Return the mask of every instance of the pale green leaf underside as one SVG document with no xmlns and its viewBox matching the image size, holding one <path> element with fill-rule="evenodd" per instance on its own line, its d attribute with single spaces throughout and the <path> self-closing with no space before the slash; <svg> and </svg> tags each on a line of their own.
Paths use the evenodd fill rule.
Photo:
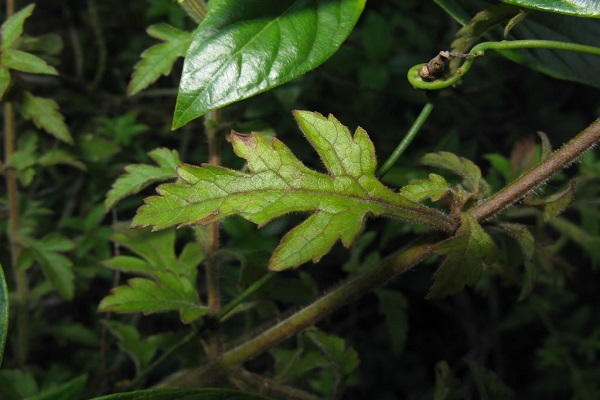
<svg viewBox="0 0 600 400">
<path fill-rule="evenodd" d="M 222 0 L 212 3 L 207 15 L 195 33 L 185 59 L 173 123 L 173 128 L 179 127 L 211 110 L 249 97 L 284 83 L 315 68 L 326 60 L 335 52 L 350 33 L 363 9 L 366 0 L 243 0 Z"/>
<path fill-rule="evenodd" d="M 462 183 L 465 189 L 473 193 L 476 193 L 480 191 L 480 185 L 484 183 L 481 177 L 481 172 L 478 166 L 469 160 L 449 152 L 442 151 L 440 152 L 426 154 L 421 160 L 422 164 L 434 167 L 445 169 L 463 178 L 463 182 Z"/>
<path fill-rule="evenodd" d="M 582 17 L 589 17 L 600 18 L 600 2 L 597 0 L 501 0 L 502 2 L 512 4 L 521 7 L 544 11 L 560 13 L 565 14 Z"/>
<path fill-rule="evenodd" d="M 179 57 L 183 57 L 189 47 L 191 40 L 191 34 L 173 27 L 164 23 L 151 26 L 146 30 L 150 36 L 163 40 L 165 42 L 153 46 L 144 51 L 141 56 L 141 60 L 135 65 L 131 81 L 128 87 L 128 91 L 129 95 L 133 95 L 145 89 L 162 75 L 169 75 L 175 62 Z"/>
<path fill-rule="evenodd" d="M 44 130 L 58 139 L 69 144 L 73 144 L 73 139 L 61 113 L 60 113 L 58 104 L 53 99 L 47 99 L 35 96 L 29 92 L 25 92 L 21 104 L 21 112 L 24 117 L 30 120 L 39 128 Z"/>
<path fill-rule="evenodd" d="M 149 157 L 156 162 L 158 166 L 147 165 L 143 164 L 127 166 L 125 169 L 126 173 L 122 175 L 117 179 L 108 193 L 104 205 L 106 211 L 114 206 L 117 202 L 125 197 L 139 192 L 152 183 L 173 179 L 177 177 L 176 168 L 181 163 L 177 151 L 164 148 L 158 148 L 148 153 Z"/>
<path fill-rule="evenodd" d="M 444 220 L 445 215 L 410 201 L 381 184 L 374 175 L 376 165 L 374 148 L 365 131 L 359 128 L 354 135 L 332 116 L 326 118 L 316 113 L 297 111 L 295 116 L 304 134 L 317 151 L 330 174 L 319 173 L 304 166 L 283 143 L 276 139 L 271 142 L 257 134 L 246 136 L 231 134 L 231 140 L 236 154 L 247 160 L 249 174 L 209 165 L 198 167 L 183 164 L 177 169 L 183 184 L 164 184 L 157 189 L 160 196 L 148 198 L 133 220 L 132 226 L 153 226 L 154 230 L 176 225 L 204 224 L 237 214 L 261 226 L 276 217 L 292 212 L 316 212 L 311 217 L 288 233 L 274 253 L 269 265 L 272 270 L 280 270 L 296 266 L 309 260 L 318 261 L 339 238 L 348 247 L 361 229 L 366 214 L 399 216 L 417 222 Z"/>
<path fill-rule="evenodd" d="M 188 323 L 202 316 L 207 312 L 207 308 L 199 303 L 193 284 L 185 277 L 166 272 L 155 273 L 156 281 L 143 278 L 133 278 L 128 281 L 129 286 L 120 286 L 112 290 L 112 294 L 104 298 L 99 305 L 99 311 L 108 311 L 128 313 L 141 312 L 146 314 L 170 311 L 179 311 L 182 321 Z"/>
<path fill-rule="evenodd" d="M 478 280 L 481 275 L 483 261 L 489 265 L 496 257 L 496 248 L 491 238 L 483 229 L 473 217 L 468 214 L 461 214 L 461 223 L 455 235 L 447 240 L 441 243 L 435 251 L 438 255 L 446 255 L 444 260 L 434 275 L 434 282 L 427 296 L 430 300 L 447 296 L 458 292 L 466 285 L 473 286 Z"/>
</svg>

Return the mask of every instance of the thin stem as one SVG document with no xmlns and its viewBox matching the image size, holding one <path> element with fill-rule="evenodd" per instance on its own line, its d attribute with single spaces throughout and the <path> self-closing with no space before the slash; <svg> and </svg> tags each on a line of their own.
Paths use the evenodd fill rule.
<svg viewBox="0 0 600 400">
<path fill-rule="evenodd" d="M 106 41 L 103 32 L 97 4 L 95 0 L 88 0 L 88 12 L 92 28 L 98 49 L 98 59 L 96 63 L 96 70 L 90 86 L 91 90 L 97 88 L 101 81 L 105 71 L 107 62 L 107 54 Z"/>
<path fill-rule="evenodd" d="M 17 337 L 15 350 L 17 363 L 20 367 L 24 367 L 27 361 L 29 348 L 28 341 L 28 320 L 27 305 L 29 294 L 28 279 L 25 271 L 18 268 L 18 261 L 21 250 L 17 239 L 20 228 L 19 217 L 18 194 L 18 176 L 17 171 L 12 168 L 7 167 L 5 171 L 5 175 L 7 190 L 9 219 L 8 234 L 12 267 L 18 301 L 16 305 L 16 323 Z M 4 127 L 5 151 L 4 158 L 7 165 L 15 151 L 14 108 L 12 102 L 4 102 L 3 110 L 4 116 Z"/>
<path fill-rule="evenodd" d="M 194 21 L 199 24 L 204 18 L 207 12 L 208 7 L 205 1 L 201 0 L 179 0 L 179 4 Z"/>
<path fill-rule="evenodd" d="M 382 166 L 376 175 L 380 178 L 386 174 L 392 167 L 410 144 L 416 136 L 432 112 L 435 103 L 430 99 L 425 105 L 405 136 L 398 146 Z"/>
<path fill-rule="evenodd" d="M 484 221 L 518 200 L 535 188 L 543 183 L 554 174 L 573 162 L 586 151 L 593 147 L 600 139 L 600 118 L 588 127 L 554 153 L 514 182 L 510 184 L 477 206 L 470 210 L 470 214 L 480 222 Z"/>
<path fill-rule="evenodd" d="M 222 320 L 235 308 L 249 297 L 256 292 L 277 275 L 276 273 L 268 273 L 253 283 L 240 294 L 237 296 L 230 302 L 221 309 L 215 316 L 218 321 Z"/>
<path fill-rule="evenodd" d="M 440 90 L 451 86 L 458 82 L 470 69 L 477 58 L 483 56 L 486 50 L 494 50 L 498 51 L 523 49 L 528 48 L 538 48 L 579 52 L 589 54 L 600 56 L 600 47 L 591 46 L 574 43 L 544 40 L 516 40 L 514 41 L 484 42 L 477 45 L 472 48 L 469 54 L 474 57 L 467 58 L 460 68 L 457 69 L 455 73 L 447 77 L 431 81 L 424 81 L 419 75 L 419 71 L 424 64 L 415 65 L 408 71 L 407 78 L 412 85 L 417 89 L 432 90 Z"/>
<path fill-rule="evenodd" d="M 211 223 L 207 228 L 208 232 L 208 241 L 206 251 L 206 259 L 205 263 L 206 275 L 206 281 L 208 297 L 208 315 L 213 316 L 218 315 L 220 308 L 219 277 L 217 252 L 219 247 L 219 221 Z M 220 118 L 220 110 L 215 110 L 206 114 L 204 122 L 205 124 L 205 132 L 207 137 L 209 148 L 209 163 L 212 165 L 220 165 L 221 161 L 220 156 L 220 151 L 222 136 L 219 131 L 218 126 Z M 223 341 L 220 329 L 216 328 L 213 335 L 213 351 L 215 356 L 220 355 L 223 351 Z"/>
<path fill-rule="evenodd" d="M 161 387 L 203 386 L 230 369 L 239 365 L 310 326 L 333 311 L 378 287 L 408 270 L 431 254 L 433 244 L 423 242 L 398 252 L 387 258 L 377 268 L 371 269 L 357 276 L 350 278 L 323 296 L 286 319 L 271 327 L 237 347 L 225 352 L 222 357 L 206 367 L 182 371 L 160 383 Z"/>
</svg>

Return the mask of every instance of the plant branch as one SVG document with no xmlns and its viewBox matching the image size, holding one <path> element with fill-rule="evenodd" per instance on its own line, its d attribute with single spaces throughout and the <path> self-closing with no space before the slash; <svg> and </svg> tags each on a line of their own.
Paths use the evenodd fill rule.
<svg viewBox="0 0 600 400">
<path fill-rule="evenodd" d="M 207 12 L 207 3 L 203 0 L 179 0 L 180 6 L 185 10 L 189 17 L 193 19 L 198 24 L 203 20 Z"/>
<path fill-rule="evenodd" d="M 588 127 L 550 156 L 518 179 L 472 209 L 470 213 L 477 221 L 482 222 L 499 212 L 511 204 L 517 201 L 529 192 L 546 181 L 550 177 L 574 161 L 586 151 L 593 147 L 600 139 L 600 118 Z"/>
<path fill-rule="evenodd" d="M 431 254 L 433 244 L 428 242 L 421 242 L 396 253 L 385 259 L 377 268 L 371 269 L 357 276 L 350 278 L 323 296 L 279 323 L 267 329 L 253 338 L 234 348 L 224 353 L 222 357 L 205 367 L 180 371 L 158 385 L 164 387 L 201 386 L 206 385 L 219 376 L 270 348 L 310 326 L 333 311 L 378 287 L 408 270 Z"/>
<path fill-rule="evenodd" d="M 377 173 L 377 176 L 380 178 L 386 174 L 397 161 L 416 136 L 428 118 L 432 111 L 434 106 L 433 100 L 429 100 L 425 105 L 405 136 L 398 146 L 385 162 Z"/>
<path fill-rule="evenodd" d="M 217 315 L 220 309 L 219 277 L 217 252 L 219 247 L 219 222 L 217 221 L 208 225 L 208 242 L 205 250 L 206 258 L 205 262 L 206 274 L 206 281 L 208 296 L 208 315 L 213 316 Z M 204 121 L 205 129 L 205 133 L 207 137 L 209 149 L 209 164 L 217 166 L 221 164 L 220 151 L 222 136 L 218 125 L 220 118 L 220 110 L 214 110 L 206 114 Z M 222 336 L 219 328 L 215 328 L 212 345 L 215 357 L 219 355 L 223 352 L 223 345 Z"/>
</svg>

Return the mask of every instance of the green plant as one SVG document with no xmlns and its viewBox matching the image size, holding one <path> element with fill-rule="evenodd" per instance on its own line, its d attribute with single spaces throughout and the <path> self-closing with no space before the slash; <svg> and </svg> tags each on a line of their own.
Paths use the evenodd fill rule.
<svg viewBox="0 0 600 400">
<path fill-rule="evenodd" d="M 365 0 L 276 1 L 178 0 L 184 11 L 200 25 L 193 33 L 162 23 L 151 25 L 146 33 L 162 42 L 143 52 L 126 89 L 130 95 L 141 94 L 152 84 L 171 77 L 180 58 L 185 56 L 172 125 L 184 137 L 178 151 L 154 146 L 145 156 L 139 145 L 153 130 L 138 117 L 142 96 L 136 109 L 93 115 L 85 123 L 97 132 L 72 138 L 53 100 L 37 98 L 17 83 L 5 95 L 5 179 L 7 183 L 11 274 L 16 332 L 12 367 L 25 368 L 29 357 L 30 312 L 42 314 L 45 300 L 53 290 L 69 301 L 103 281 L 99 310 L 107 316 L 86 325 L 63 319 L 54 330 L 39 323 L 47 334 L 103 349 L 89 358 L 112 367 L 88 370 L 106 384 L 86 393 L 90 396 L 121 391 L 101 398 L 259 398 L 225 389 L 181 389 L 185 386 L 231 386 L 280 398 L 339 398 L 361 384 L 359 361 L 384 363 L 386 354 L 400 355 L 410 346 L 408 310 L 415 298 L 462 300 L 472 292 L 486 295 L 492 308 L 498 290 L 506 290 L 510 312 L 496 325 L 506 334 L 539 320 L 550 333 L 538 351 L 539 368 L 569 374 L 571 383 L 555 390 L 578 398 L 596 394 L 597 332 L 584 334 L 593 320 L 590 312 L 573 317 L 573 323 L 557 326 L 549 315 L 553 308 L 566 311 L 579 298 L 565 287 L 566 256 L 574 244 L 597 264 L 600 233 L 597 210 L 599 162 L 589 150 L 600 138 L 600 121 L 594 122 L 553 153 L 548 135 L 540 133 L 540 146 L 533 141 L 516 144 L 509 159 L 498 153 L 467 156 L 447 123 L 436 125 L 430 143 L 407 153 L 435 121 L 436 112 L 447 111 L 458 128 L 464 119 L 444 97 L 468 104 L 447 89 L 466 81 L 459 91 L 485 81 L 484 100 L 492 102 L 501 58 L 489 59 L 486 49 L 550 76 L 599 87 L 598 77 L 584 67 L 597 64 L 600 48 L 584 36 L 598 27 L 600 12 L 594 2 L 469 2 L 435 1 L 462 26 L 450 48 L 426 64 L 402 62 L 402 73 L 391 73 L 395 29 L 412 30 L 420 45 L 438 54 L 424 29 L 400 12 L 387 23 L 386 14 L 369 13 L 365 23 L 351 34 L 365 6 Z M 336 109 L 350 118 L 372 102 L 371 116 L 385 129 L 383 94 L 397 76 L 407 76 L 411 86 L 428 92 L 425 98 L 413 91 L 401 94 L 422 107 L 402 141 L 379 134 L 377 128 L 349 130 L 335 116 L 306 111 L 293 111 L 296 122 L 318 159 L 292 136 L 272 137 L 286 119 L 281 112 L 303 94 L 306 104 L 318 84 L 344 86 L 346 74 L 356 74 L 363 86 Z M 504 399 L 516 398 L 497 373 L 483 366 L 490 360 L 476 353 L 451 366 L 444 360 L 453 345 L 446 343 L 435 357 L 435 383 L 417 396 L 441 399 L 480 397 Z M 66 211 L 57 228 L 39 223 L 52 201 L 33 201 L 48 177 L 66 182 L 58 163 L 78 169 L 80 186 L 88 182 L 91 198 L 82 203 L 80 217 Z M 37 388 L 34 375 L 13 369 L 0 372 L 6 398 L 45 395 L 78 399 L 85 387 L 86 377 L 63 369 L 47 375 L 45 389 Z M 6 91 L 12 69 L 30 73 L 58 73 L 39 57 L 20 51 L 23 21 L 34 11 L 31 5 L 8 19 L 3 26 L 2 81 Z M 331 313 L 373 292 L 385 323 L 376 325 L 368 340 L 344 340 L 344 328 Z M 63 143 L 76 144 L 79 153 L 66 150 L 33 131 L 21 134 L 14 152 L 12 100 L 20 101 L 22 115 Z M 208 163 L 196 167 L 188 143 L 201 127 L 209 147 L 201 154 Z M 106 46 L 98 6 L 90 0 L 88 8 L 99 47 Z M 400 289 L 393 285 L 438 263 L 432 283 L 417 280 Z M 583 21 L 573 39 L 545 29 L 546 23 L 561 28 L 577 17 Z M 322 260 L 335 265 L 320 272 L 321 280 L 296 266 Z M 102 82 L 108 59 L 99 57 L 88 95 Z M 131 216 L 150 186 L 165 180 L 134 214 L 131 224 L 117 221 L 121 215 Z M 379 343 L 381 336 L 391 339 L 386 350 L 357 351 L 366 342 Z M 129 363 L 134 367 L 117 388 L 109 377 Z M 17 178 L 23 187 L 35 186 L 19 213 Z M 372 6 L 388 12 L 422 7 L 411 3 Z M 375 150 L 382 143 L 392 150 L 379 169 Z M 152 1 L 152 11 L 181 22 L 173 8 L 162 10 Z M 331 58 L 321 76 L 303 75 Z M 348 262 L 339 262 L 344 253 L 335 245 L 339 241 L 351 250 Z M 121 165 L 125 169 L 109 190 L 105 175 L 116 176 Z M 153 318 L 120 318 L 117 314 L 153 314 Z M 324 295 L 317 295 L 324 282 L 338 281 Z M 579 158 L 578 171 L 560 172 Z M 7 316 L 0 318 L 0 333 L 6 332 Z M 544 389 L 527 388 L 529 395 L 544 393 Z M 115 271 L 115 283 L 109 285 L 108 271 Z M 338 48 L 349 35 L 352 46 Z M 0 301 L 7 305 L 8 297 L 0 289 Z M 428 23 L 429 8 L 418 20 Z M 356 56 L 363 45 L 367 59 Z M 313 326 L 324 319 L 326 330 Z M 119 350 L 107 350 L 112 339 Z M 376 388 L 383 399 L 388 388 Z M 247 125 L 235 120 L 249 115 Z M 565 68 L 557 59 L 564 59 L 572 68 Z M 147 319 L 157 326 L 144 326 Z"/>
</svg>

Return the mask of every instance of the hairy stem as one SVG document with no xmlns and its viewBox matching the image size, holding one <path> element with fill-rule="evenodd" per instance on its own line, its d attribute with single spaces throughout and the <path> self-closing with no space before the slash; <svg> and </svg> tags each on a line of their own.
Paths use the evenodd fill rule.
<svg viewBox="0 0 600 400">
<path fill-rule="evenodd" d="M 480 222 L 484 221 L 518 200 L 535 188 L 543 183 L 554 174 L 564 168 L 575 160 L 600 140 L 600 119 L 598 119 L 587 128 L 538 165 L 526 173 L 514 182 L 510 184 L 477 206 L 470 210 L 470 214 Z"/>
<path fill-rule="evenodd" d="M 224 353 L 221 358 L 205 367 L 181 371 L 161 383 L 161 387 L 203 386 L 210 383 L 214 379 L 250 359 L 310 326 L 333 311 L 378 287 L 405 272 L 431 254 L 433 244 L 427 243 L 420 243 L 398 252 L 387 258 L 376 268 L 367 271 L 355 277 L 350 278 L 314 302 L 282 321 L 240 345 Z"/>
<path fill-rule="evenodd" d="M 215 316 L 219 313 L 220 307 L 219 277 L 218 268 L 218 257 L 216 256 L 219 246 L 219 221 L 211 223 L 207 228 L 208 232 L 208 242 L 205 251 L 206 257 L 205 262 L 207 291 L 208 295 L 208 315 Z M 219 130 L 218 125 L 220 118 L 220 110 L 214 110 L 206 114 L 204 122 L 205 124 L 205 133 L 207 137 L 209 149 L 209 164 L 218 166 L 221 162 L 220 155 L 220 151 L 222 136 Z M 222 335 L 219 328 L 216 328 L 213 333 L 213 337 L 212 350 L 215 356 L 220 355 L 223 351 L 223 344 Z"/>
<path fill-rule="evenodd" d="M 428 118 L 432 111 L 435 103 L 430 99 L 425 105 L 405 136 L 398 146 L 382 166 L 376 175 L 380 178 L 386 174 L 397 161 L 416 136 Z"/>
</svg>

